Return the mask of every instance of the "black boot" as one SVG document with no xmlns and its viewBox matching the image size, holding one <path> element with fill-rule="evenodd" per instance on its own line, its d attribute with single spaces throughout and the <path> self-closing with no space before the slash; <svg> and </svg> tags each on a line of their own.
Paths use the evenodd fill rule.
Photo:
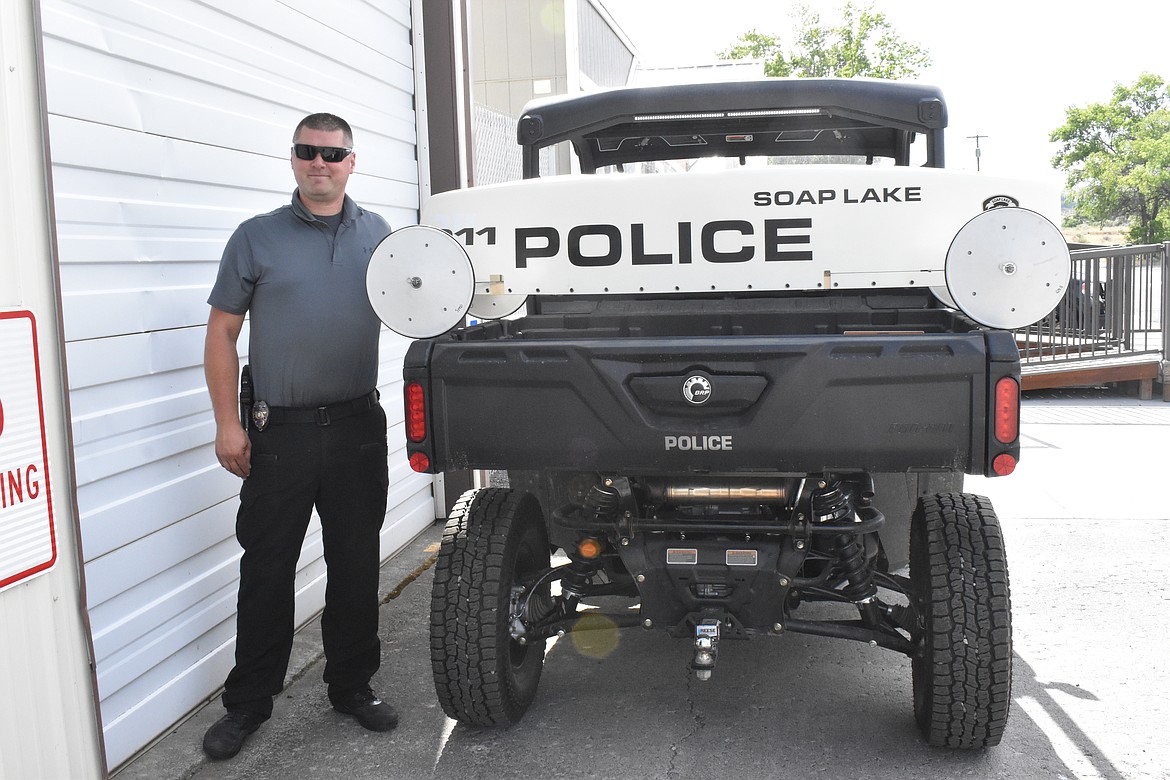
<svg viewBox="0 0 1170 780">
<path fill-rule="evenodd" d="M 268 716 L 242 711 L 230 711 L 209 728 L 203 740 L 203 749 L 213 759 L 226 759 L 235 756 L 240 750 L 248 735 L 256 731 L 260 724 L 267 720 Z"/>
</svg>

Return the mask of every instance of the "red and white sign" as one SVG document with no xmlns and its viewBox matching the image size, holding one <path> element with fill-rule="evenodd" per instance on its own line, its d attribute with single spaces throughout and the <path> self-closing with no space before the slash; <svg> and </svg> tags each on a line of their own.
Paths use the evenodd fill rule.
<svg viewBox="0 0 1170 780">
<path fill-rule="evenodd" d="M 58 560 L 52 506 L 35 319 L 29 311 L 0 312 L 0 589 L 10 587 L 51 569 Z"/>
</svg>

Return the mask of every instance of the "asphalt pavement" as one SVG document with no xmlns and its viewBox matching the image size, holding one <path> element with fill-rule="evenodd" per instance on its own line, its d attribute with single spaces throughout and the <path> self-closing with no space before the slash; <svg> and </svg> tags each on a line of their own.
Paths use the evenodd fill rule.
<svg viewBox="0 0 1170 780">
<path fill-rule="evenodd" d="M 273 715 L 231 761 L 210 761 L 200 748 L 203 733 L 223 712 L 216 699 L 115 774 L 119 780 L 177 778 L 299 778 L 658 778 L 717 777 L 746 778 L 1170 778 L 1170 658 L 1164 648 L 1170 622 L 1170 515 L 1164 495 L 1170 468 L 1170 402 L 1142 401 L 1108 390 L 1034 392 L 1023 402 L 1023 454 L 1015 475 L 999 479 L 967 478 L 966 490 L 991 497 L 1003 525 L 1011 577 L 1014 640 L 1013 709 L 1001 746 L 981 751 L 959 752 L 929 748 L 918 738 L 911 709 L 909 660 L 894 653 L 850 642 L 798 635 L 721 644 L 719 665 L 711 681 L 699 683 L 687 669 L 689 643 L 629 628 L 600 643 L 576 643 L 571 635 L 550 647 L 537 700 L 521 722 L 507 730 L 470 729 L 444 717 L 431 684 L 428 631 L 431 563 L 442 527 L 429 528 L 382 568 L 383 665 L 374 688 L 399 709 L 402 724 L 390 734 L 372 734 L 330 708 L 320 678 L 323 661 L 316 621 L 299 633 L 288 683 Z"/>
</svg>

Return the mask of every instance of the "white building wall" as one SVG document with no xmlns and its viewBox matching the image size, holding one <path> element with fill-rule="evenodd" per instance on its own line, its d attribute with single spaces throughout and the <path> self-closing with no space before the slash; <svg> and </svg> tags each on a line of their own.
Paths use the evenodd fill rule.
<svg viewBox="0 0 1170 780">
<path fill-rule="evenodd" d="M 51 216 L 44 135 L 37 8 L 33 0 L 0 0 L 0 157 L 4 162 L 0 191 L 0 649 L 0 778 L 67 778 L 78 780 L 103 777 L 104 768 L 84 606 L 67 424 L 64 361 L 52 251 Z"/>
<path fill-rule="evenodd" d="M 216 692 L 232 663 L 238 548 L 233 535 L 239 481 L 218 467 L 213 449 L 214 427 L 201 369 L 208 296 L 223 245 L 241 220 L 288 202 L 294 184 L 288 160 L 292 129 L 306 113 L 329 110 L 354 125 L 357 168 L 348 192 L 360 203 L 384 215 L 394 228 L 417 221 L 419 189 L 409 1 L 340 0 L 327 4 L 302 0 L 42 0 L 50 136 L 77 478 L 87 584 L 107 753 L 112 769 Z M 407 342 L 387 331 L 383 335 L 380 386 L 390 421 L 391 505 L 383 531 L 382 552 L 386 558 L 433 520 L 430 478 L 412 473 L 397 442 L 402 442 L 401 363 Z M 313 521 L 298 572 L 298 623 L 309 620 L 323 605 L 324 573 L 319 526 Z"/>
</svg>

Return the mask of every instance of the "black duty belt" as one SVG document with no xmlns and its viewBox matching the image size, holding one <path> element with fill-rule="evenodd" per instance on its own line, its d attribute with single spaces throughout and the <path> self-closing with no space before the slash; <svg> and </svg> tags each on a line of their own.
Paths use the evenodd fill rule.
<svg viewBox="0 0 1170 780">
<path fill-rule="evenodd" d="M 288 407 L 269 407 L 265 425 L 278 424 L 315 424 L 319 426 L 325 426 L 344 418 L 363 413 L 377 406 L 379 395 L 376 389 L 363 396 L 340 403 L 312 408 Z"/>
</svg>

